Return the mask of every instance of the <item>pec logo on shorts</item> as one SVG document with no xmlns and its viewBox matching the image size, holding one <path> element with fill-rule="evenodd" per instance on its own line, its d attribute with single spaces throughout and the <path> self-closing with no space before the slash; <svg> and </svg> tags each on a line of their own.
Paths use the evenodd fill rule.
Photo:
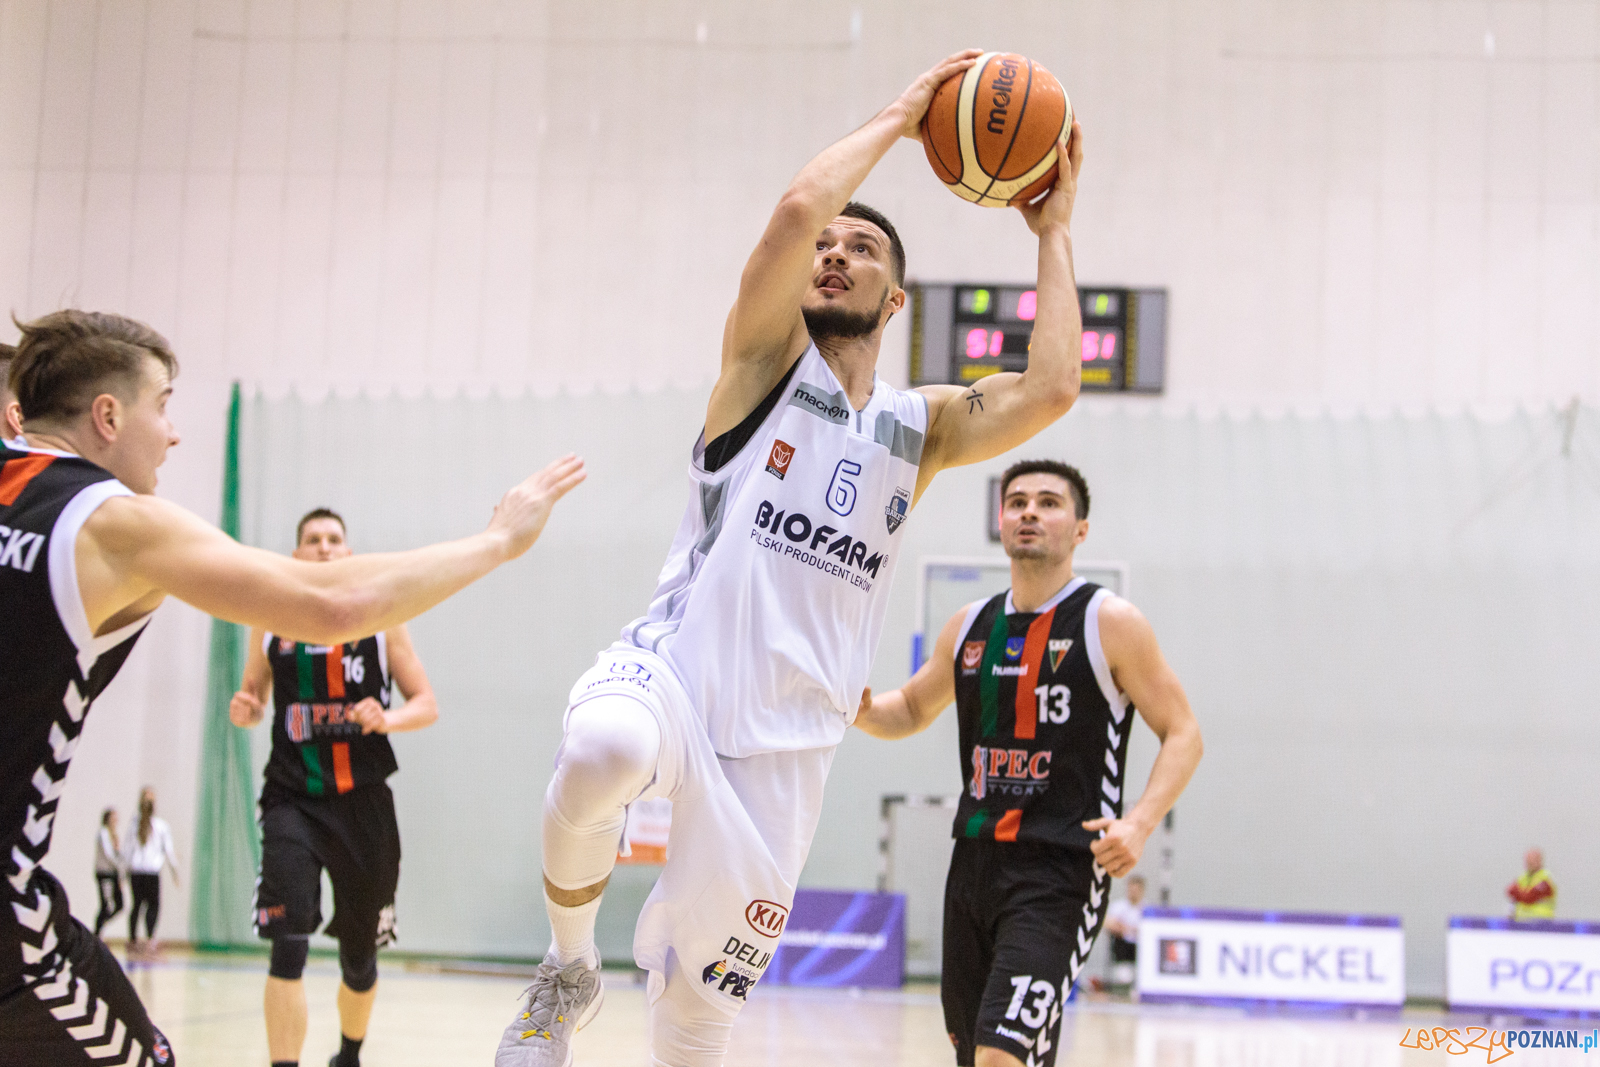
<svg viewBox="0 0 1600 1067">
<path fill-rule="evenodd" d="M 969 641 L 964 643 L 962 651 L 962 669 L 969 671 L 976 671 L 980 665 L 985 645 L 984 641 Z"/>
<path fill-rule="evenodd" d="M 163 1034 L 157 1031 L 152 1044 L 151 1055 L 160 1064 L 168 1064 L 171 1060 L 171 1049 Z"/>
<path fill-rule="evenodd" d="M 762 900 L 755 900 L 746 907 L 745 916 L 750 927 L 762 936 L 776 938 L 780 935 L 788 916 L 788 909 L 773 902 Z"/>
<path fill-rule="evenodd" d="M 779 439 L 775 439 L 766 464 L 766 472 L 774 475 L 782 481 L 796 452 L 795 447 Z"/>
<path fill-rule="evenodd" d="M 702 975 L 704 984 L 715 986 L 718 992 L 724 992 L 737 999 L 747 999 L 748 992 L 755 980 L 730 968 L 726 960 L 719 960 L 703 968 Z"/>
<path fill-rule="evenodd" d="M 1195 939 L 1178 939 L 1160 938 L 1159 945 L 1158 971 L 1163 974 L 1194 976 L 1196 972 L 1197 956 Z"/>
</svg>

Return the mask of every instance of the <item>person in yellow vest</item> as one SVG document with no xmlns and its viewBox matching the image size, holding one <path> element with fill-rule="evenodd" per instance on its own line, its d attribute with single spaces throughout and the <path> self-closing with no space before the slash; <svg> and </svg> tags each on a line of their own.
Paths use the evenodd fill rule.
<svg viewBox="0 0 1600 1067">
<path fill-rule="evenodd" d="M 1514 903 L 1512 918 L 1517 921 L 1547 919 L 1552 919 L 1555 913 L 1556 887 L 1551 875 L 1545 870 L 1541 849 L 1533 848 L 1528 851 L 1525 857 L 1526 870 L 1506 891 Z"/>
</svg>

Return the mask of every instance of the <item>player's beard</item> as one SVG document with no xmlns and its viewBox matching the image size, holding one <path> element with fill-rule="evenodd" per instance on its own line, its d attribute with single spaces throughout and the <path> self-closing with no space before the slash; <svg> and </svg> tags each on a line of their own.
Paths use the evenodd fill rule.
<svg viewBox="0 0 1600 1067">
<path fill-rule="evenodd" d="M 830 304 L 802 310 L 809 335 L 813 341 L 830 340 L 852 340 L 871 335 L 878 327 L 882 310 L 889 294 L 887 288 L 877 307 L 870 312 L 860 312 Z"/>
<path fill-rule="evenodd" d="M 1002 546 L 1009 559 L 1052 565 L 1059 563 L 1064 557 L 1063 553 L 1040 538 L 1030 545 L 1023 545 L 1014 543 Z"/>
</svg>

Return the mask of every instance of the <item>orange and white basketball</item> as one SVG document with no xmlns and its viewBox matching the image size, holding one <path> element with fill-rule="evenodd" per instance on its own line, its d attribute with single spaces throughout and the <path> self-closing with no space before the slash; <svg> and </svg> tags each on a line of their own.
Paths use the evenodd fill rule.
<svg viewBox="0 0 1600 1067">
<path fill-rule="evenodd" d="M 921 125 L 922 141 L 931 166 L 948 188 L 962 198 L 986 207 L 1003 207 L 1031 201 L 1049 189 L 1057 174 L 1057 140 L 1068 135 L 1073 117 L 1070 102 L 1058 80 L 1043 67 L 1018 54 L 993 52 L 982 55 L 971 68 L 948 79 L 937 91 Z"/>
</svg>

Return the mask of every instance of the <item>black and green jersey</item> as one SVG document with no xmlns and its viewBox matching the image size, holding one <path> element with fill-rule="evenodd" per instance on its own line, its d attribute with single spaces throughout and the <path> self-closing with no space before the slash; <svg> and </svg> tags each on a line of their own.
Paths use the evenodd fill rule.
<svg viewBox="0 0 1600 1067">
<path fill-rule="evenodd" d="M 390 703 L 385 636 L 380 634 L 336 647 L 309 645 L 267 634 L 263 646 L 272 670 L 274 703 L 271 752 L 265 774 L 268 786 L 315 797 L 343 794 L 364 785 L 382 782 L 398 768 L 388 737 L 379 733 L 363 734 L 360 725 L 346 714 L 362 700 L 371 696 L 387 709 Z"/>
<path fill-rule="evenodd" d="M 1077 577 L 1033 614 L 1015 611 L 1009 590 L 969 609 L 956 644 L 954 665 L 964 788 L 953 830 L 954 837 L 1033 841 L 1086 847 L 1096 835 L 1080 826 L 1086 820 L 1121 814 L 1123 776 L 1132 707 L 1118 690 L 1100 645 L 1098 612 L 1109 591 Z"/>
</svg>

